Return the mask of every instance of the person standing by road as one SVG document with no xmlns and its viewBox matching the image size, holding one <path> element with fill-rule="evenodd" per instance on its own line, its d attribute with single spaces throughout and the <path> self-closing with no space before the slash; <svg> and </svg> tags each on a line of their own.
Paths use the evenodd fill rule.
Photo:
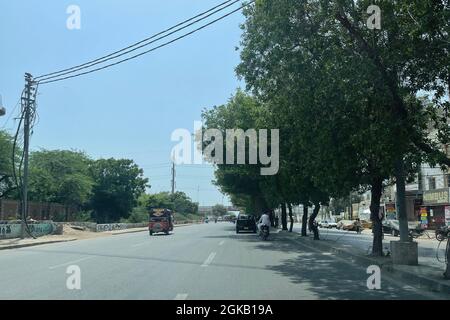
<svg viewBox="0 0 450 320">
<path fill-rule="evenodd" d="M 362 226 L 361 222 L 359 218 L 357 218 L 355 222 L 355 226 L 357 234 L 360 234 L 361 232 Z"/>
</svg>

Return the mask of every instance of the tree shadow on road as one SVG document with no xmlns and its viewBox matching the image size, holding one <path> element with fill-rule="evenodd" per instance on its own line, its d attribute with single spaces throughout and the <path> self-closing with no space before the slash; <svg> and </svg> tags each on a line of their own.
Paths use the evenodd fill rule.
<svg viewBox="0 0 450 320">
<path fill-rule="evenodd" d="M 372 300 L 423 299 L 427 298 L 415 293 L 412 287 L 391 281 L 381 273 L 381 290 L 368 290 L 367 285 L 367 280 L 370 275 L 367 271 L 367 266 L 359 265 L 335 256 L 331 253 L 313 249 L 301 244 L 302 240 L 309 246 L 314 246 L 314 241 L 291 234 L 282 233 L 271 235 L 271 241 L 263 241 L 257 237 L 249 237 L 245 235 L 228 235 L 208 236 L 208 238 L 230 238 L 235 240 L 247 242 L 253 245 L 252 249 L 266 251 L 268 256 L 273 252 L 281 252 L 287 254 L 287 258 L 270 265 L 265 265 L 264 268 L 289 279 L 291 283 L 304 285 L 320 299 L 341 299 Z"/>
</svg>

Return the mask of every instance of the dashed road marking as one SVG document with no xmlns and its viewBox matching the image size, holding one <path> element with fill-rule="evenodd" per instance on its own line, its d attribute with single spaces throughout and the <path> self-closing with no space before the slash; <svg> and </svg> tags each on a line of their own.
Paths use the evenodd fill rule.
<svg viewBox="0 0 450 320">
<path fill-rule="evenodd" d="M 180 293 L 179 295 L 178 293 L 174 299 L 175 300 L 186 300 L 188 296 L 188 294 L 184 293 Z"/>
<path fill-rule="evenodd" d="M 211 264 L 213 260 L 216 255 L 216 252 L 212 252 L 201 266 L 203 267 L 207 267 Z"/>
<path fill-rule="evenodd" d="M 219 245 L 220 246 L 221 246 L 226 242 L 224 240 L 220 242 Z"/>
<path fill-rule="evenodd" d="M 140 243 L 131 245 L 131 247 L 136 247 L 147 244 L 149 242 L 142 242 L 144 243 Z"/>
<path fill-rule="evenodd" d="M 94 257 L 86 257 L 79 259 L 75 260 L 60 264 L 48 267 L 50 268 L 48 269 L 54 269 L 68 265 L 69 265 L 83 261 L 93 258 Z"/>
</svg>

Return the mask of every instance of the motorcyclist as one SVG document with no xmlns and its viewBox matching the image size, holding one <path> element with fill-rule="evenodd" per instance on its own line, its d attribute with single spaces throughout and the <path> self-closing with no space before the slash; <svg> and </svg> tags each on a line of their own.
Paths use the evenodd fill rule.
<svg viewBox="0 0 450 320">
<path fill-rule="evenodd" d="M 260 218 L 258 222 L 258 227 L 260 231 L 262 229 L 260 228 L 264 225 L 270 228 L 271 223 L 269 215 L 267 213 L 263 213 L 263 214 Z"/>
</svg>

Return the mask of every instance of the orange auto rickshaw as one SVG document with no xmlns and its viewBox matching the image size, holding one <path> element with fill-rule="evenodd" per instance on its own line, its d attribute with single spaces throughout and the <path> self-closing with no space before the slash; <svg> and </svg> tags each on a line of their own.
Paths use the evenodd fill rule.
<svg viewBox="0 0 450 320">
<path fill-rule="evenodd" d="M 157 208 L 159 209 L 151 209 L 149 213 L 149 235 L 151 236 L 155 233 L 164 232 L 167 236 L 173 229 L 173 215 L 171 210 L 167 209 L 163 209 Z"/>
</svg>

